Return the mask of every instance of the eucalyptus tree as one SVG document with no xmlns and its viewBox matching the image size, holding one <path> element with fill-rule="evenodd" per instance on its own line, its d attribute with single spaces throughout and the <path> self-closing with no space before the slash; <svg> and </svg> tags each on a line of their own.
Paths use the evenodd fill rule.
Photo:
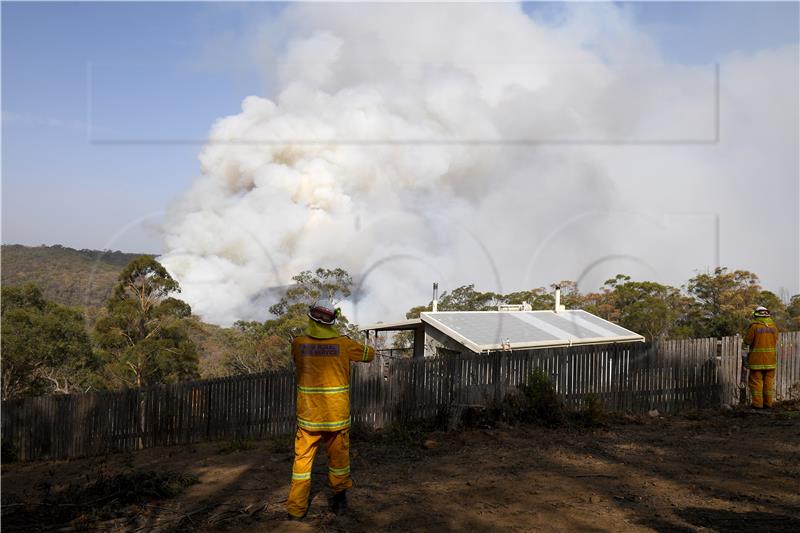
<svg viewBox="0 0 800 533">
<path fill-rule="evenodd" d="M 190 305 L 172 296 L 181 291 L 178 282 L 172 278 L 163 266 L 150 256 L 141 256 L 127 265 L 120 274 L 112 295 L 95 327 L 95 340 L 105 364 L 106 375 L 112 385 L 119 386 L 137 387 L 194 378 L 198 375 L 198 357 L 195 345 L 189 338 L 185 319 L 191 315 Z"/>
</svg>

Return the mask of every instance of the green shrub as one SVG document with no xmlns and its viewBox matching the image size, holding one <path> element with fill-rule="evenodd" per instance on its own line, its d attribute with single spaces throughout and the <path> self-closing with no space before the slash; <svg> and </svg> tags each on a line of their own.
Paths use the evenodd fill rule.
<svg viewBox="0 0 800 533">
<path fill-rule="evenodd" d="M 236 437 L 224 445 L 219 449 L 219 454 L 226 454 L 238 451 L 244 451 L 252 449 L 254 444 L 253 439 L 248 437 Z"/>
<path fill-rule="evenodd" d="M 564 419 L 564 410 L 563 405 L 556 392 L 551 379 L 544 371 L 538 369 L 530 374 L 528 381 L 521 389 L 529 401 L 530 415 L 531 421 L 541 423 L 547 426 L 556 426 L 562 423 Z"/>
<path fill-rule="evenodd" d="M 269 441 L 268 448 L 272 453 L 291 453 L 294 449 L 294 434 L 287 434 L 285 435 L 281 435 L 275 436 Z"/>
<path fill-rule="evenodd" d="M 393 422 L 386 427 L 382 435 L 392 442 L 402 443 L 411 446 L 415 446 L 421 443 L 424 437 L 425 431 L 422 423 L 417 424 L 406 422 Z"/>
<path fill-rule="evenodd" d="M 73 492 L 67 492 L 54 496 L 54 502 L 59 503 L 63 501 L 71 503 L 115 501 L 122 504 L 133 503 L 141 503 L 153 500 L 173 498 L 182 492 L 186 488 L 199 482 L 198 477 L 192 473 L 185 473 L 146 471 L 135 471 L 135 472 L 119 474 L 112 477 L 102 477 L 92 484 Z"/>
<path fill-rule="evenodd" d="M 584 397 L 582 407 L 577 410 L 566 409 L 556 391 L 551 379 L 544 371 L 536 369 L 529 376 L 527 382 L 508 394 L 499 409 L 490 410 L 491 415 L 495 420 L 500 419 L 513 423 L 522 422 L 538 424 L 548 427 L 557 427 L 565 424 L 588 428 L 604 426 L 608 417 L 598 396 L 594 394 L 589 394 Z"/>
<path fill-rule="evenodd" d="M 3 528 L 12 531 L 50 531 L 59 530 L 82 531 L 98 531 L 107 529 L 98 527 L 98 522 L 120 517 L 125 507 L 129 505 L 143 505 L 149 502 L 172 498 L 178 495 L 186 488 L 199 482 L 198 477 L 191 473 L 179 473 L 168 471 L 132 471 L 109 477 L 101 474 L 95 481 L 90 481 L 87 474 L 85 483 L 71 483 L 64 488 L 54 492 L 51 482 L 38 483 L 36 488 L 42 492 L 41 500 L 38 504 L 16 506 L 8 511 L 3 511 Z"/>
<path fill-rule="evenodd" d="M 607 415 L 600 399 L 597 395 L 590 393 L 585 396 L 582 408 L 571 413 L 569 417 L 573 423 L 581 427 L 590 428 L 600 427 L 606 424 Z"/>
<path fill-rule="evenodd" d="M 513 422 L 530 422 L 550 427 L 554 427 L 563 423 L 565 414 L 563 405 L 557 394 L 550 378 L 544 371 L 538 369 L 531 372 L 526 383 L 518 387 L 518 391 L 513 391 L 507 395 L 500 410 L 504 419 Z"/>
</svg>

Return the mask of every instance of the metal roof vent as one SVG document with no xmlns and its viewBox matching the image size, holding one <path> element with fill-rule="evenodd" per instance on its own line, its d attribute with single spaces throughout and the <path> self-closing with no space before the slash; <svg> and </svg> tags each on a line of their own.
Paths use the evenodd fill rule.
<svg viewBox="0 0 800 533">
<path fill-rule="evenodd" d="M 531 311 L 533 306 L 523 300 L 522 304 L 501 304 L 497 306 L 497 312 L 508 312 Z"/>
<path fill-rule="evenodd" d="M 566 309 L 564 305 L 561 305 L 560 300 L 560 286 L 556 285 L 555 288 L 555 301 L 554 312 L 557 313 L 564 312 Z"/>
</svg>

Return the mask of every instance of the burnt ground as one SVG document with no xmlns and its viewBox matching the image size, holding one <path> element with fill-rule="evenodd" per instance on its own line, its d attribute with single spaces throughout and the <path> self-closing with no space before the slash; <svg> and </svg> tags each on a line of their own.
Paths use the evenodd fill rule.
<svg viewBox="0 0 800 533">
<path fill-rule="evenodd" d="M 3 530 L 204 531 L 539 531 L 800 531 L 800 411 L 787 405 L 766 414 L 737 411 L 694 412 L 680 416 L 622 417 L 599 429 L 545 428 L 534 426 L 480 428 L 447 433 L 400 433 L 353 436 L 352 449 L 353 489 L 349 491 L 350 513 L 337 517 L 328 511 L 324 452 L 315 463 L 312 506 L 303 522 L 286 522 L 285 504 L 291 469 L 290 439 L 281 439 L 236 445 L 217 443 L 158 449 L 80 460 L 3 465 L 2 470 Z M 183 489 L 176 497 L 131 504 L 114 500 L 99 511 L 74 506 L 69 499 L 54 500 L 51 496 L 124 473 L 152 471 L 195 475 L 198 482 Z M 48 493 L 50 504 L 40 505 Z"/>
</svg>

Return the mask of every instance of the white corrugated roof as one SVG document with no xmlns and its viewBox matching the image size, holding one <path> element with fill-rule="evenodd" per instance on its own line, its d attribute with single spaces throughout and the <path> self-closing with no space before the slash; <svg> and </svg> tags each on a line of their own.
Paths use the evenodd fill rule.
<svg viewBox="0 0 800 533">
<path fill-rule="evenodd" d="M 415 319 L 412 319 L 401 321 L 386 323 L 382 322 L 361 327 L 359 327 L 359 331 L 393 331 L 414 329 L 421 324 L 421 320 L 419 318 Z"/>
<path fill-rule="evenodd" d="M 641 342 L 645 340 L 643 336 L 582 310 L 555 311 L 545 310 L 541 311 L 422 312 L 420 318 L 390 323 L 381 323 L 363 327 L 362 331 L 383 331 L 416 329 L 423 321 L 475 352 L 504 349 L 523 349 L 559 346 L 629 342 Z"/>
<path fill-rule="evenodd" d="M 537 348 L 539 347 L 645 341 L 644 337 L 585 311 L 581 310 L 570 310 L 557 313 L 550 311 L 519 311 L 451 312 L 421 313 L 422 320 L 475 352 L 501 349 L 505 346 L 514 349 Z"/>
</svg>

